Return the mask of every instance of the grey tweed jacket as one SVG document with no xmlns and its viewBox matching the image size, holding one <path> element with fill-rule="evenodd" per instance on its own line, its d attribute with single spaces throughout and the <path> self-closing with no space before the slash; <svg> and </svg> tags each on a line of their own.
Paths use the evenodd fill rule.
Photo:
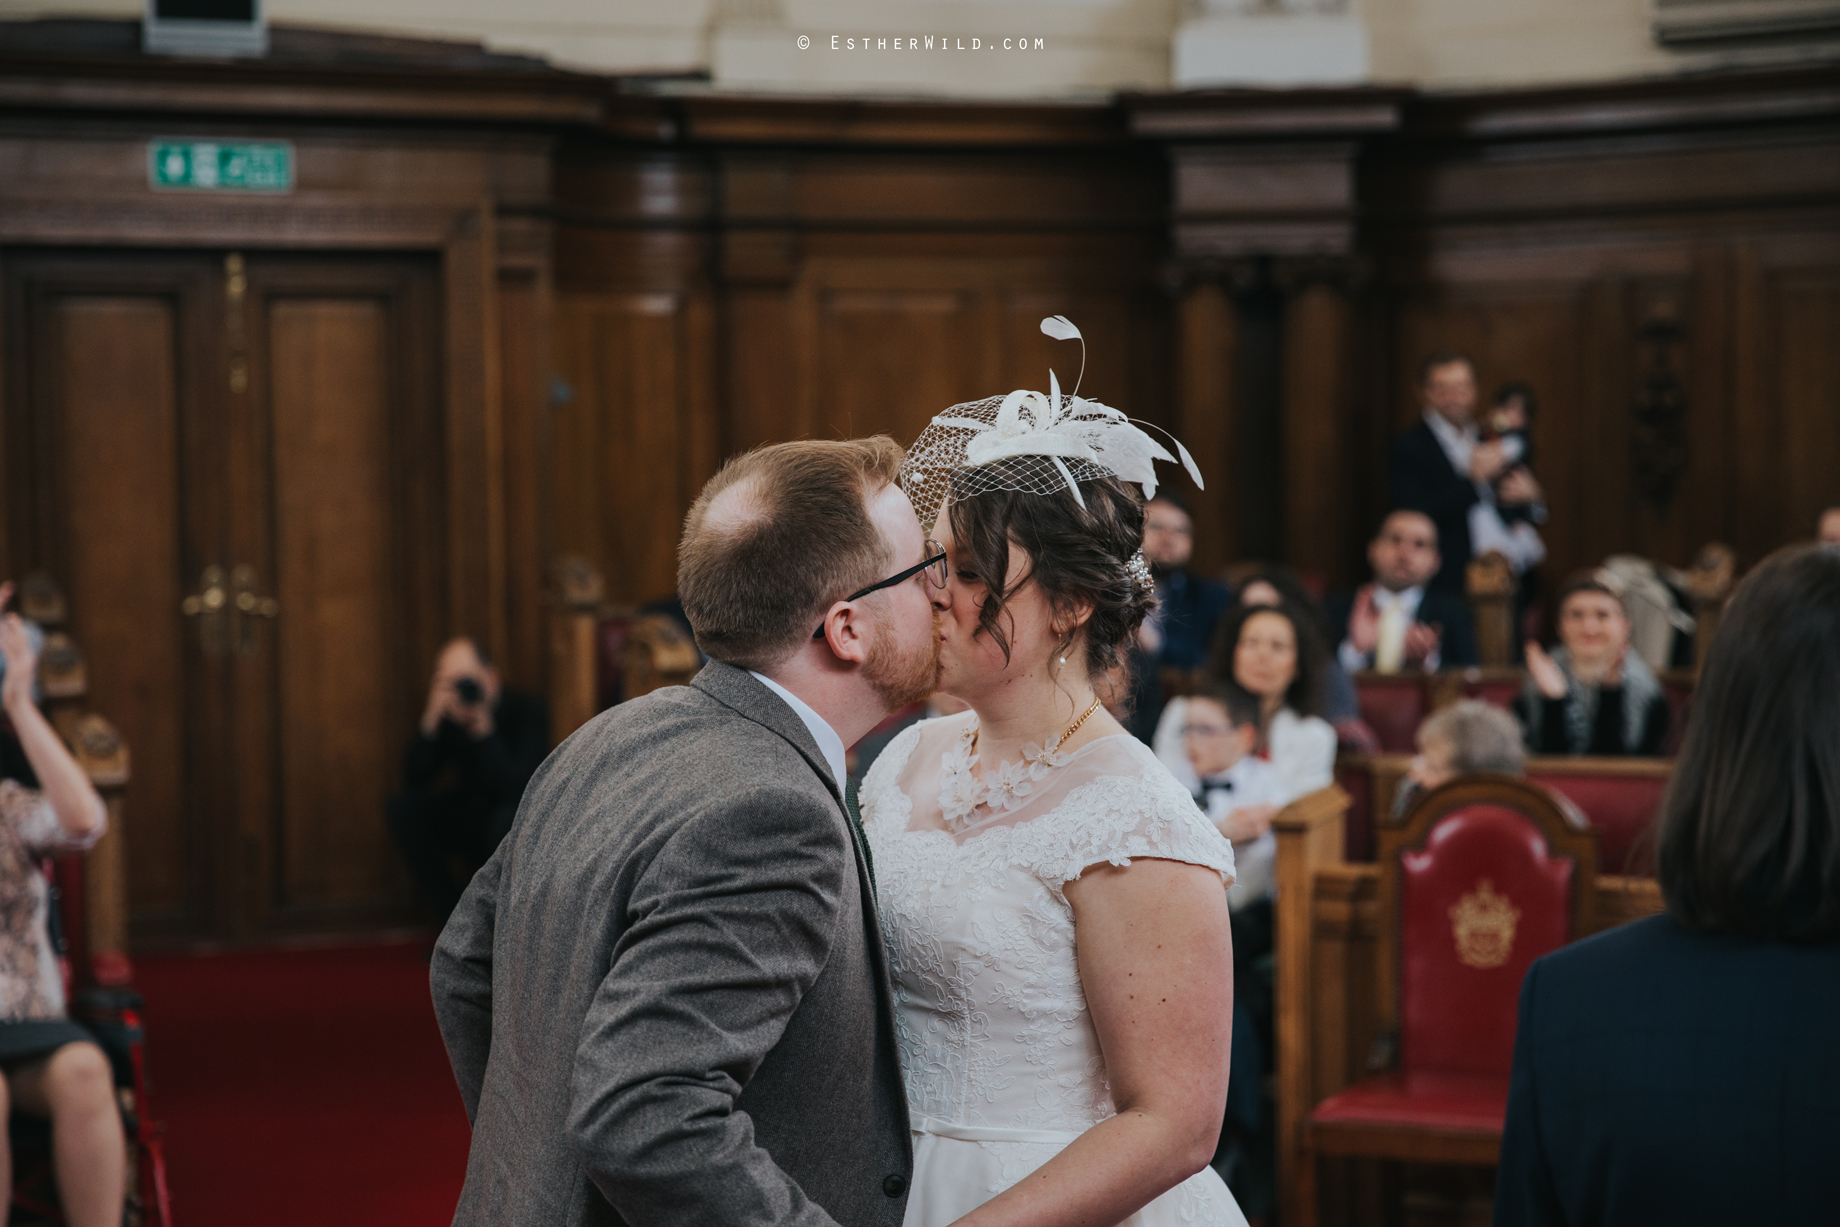
<svg viewBox="0 0 1840 1227">
<path fill-rule="evenodd" d="M 606 711 L 567 740 L 542 766 L 525 792 L 513 829 L 470 885 L 434 950 L 432 985 L 437 1017 L 474 1131 L 455 1227 L 810 1225 L 899 1227 L 913 1167 L 886 963 L 863 848 L 817 747 L 794 711 L 744 670 L 713 662 L 687 687 L 671 687 Z"/>
</svg>

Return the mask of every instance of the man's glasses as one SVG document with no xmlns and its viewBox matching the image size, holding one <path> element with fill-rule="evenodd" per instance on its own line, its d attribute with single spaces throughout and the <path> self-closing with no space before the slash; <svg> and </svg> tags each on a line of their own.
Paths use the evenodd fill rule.
<svg viewBox="0 0 1840 1227">
<path fill-rule="evenodd" d="M 948 580 L 947 554 L 936 541 L 928 540 L 924 543 L 927 556 L 925 560 L 914 566 L 862 589 L 845 598 L 845 602 L 851 602 L 882 589 L 892 587 L 908 580 L 924 571 L 928 582 L 932 587 L 942 589 L 946 587 Z M 813 640 L 823 639 L 824 635 L 822 623 L 813 634 Z"/>
</svg>

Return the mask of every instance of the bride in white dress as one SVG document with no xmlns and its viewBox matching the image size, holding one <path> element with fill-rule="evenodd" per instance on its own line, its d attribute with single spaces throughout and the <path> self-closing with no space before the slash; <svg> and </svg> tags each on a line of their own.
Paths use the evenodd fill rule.
<svg viewBox="0 0 1840 1227">
<path fill-rule="evenodd" d="M 940 689 L 970 703 L 971 711 L 910 727 L 879 755 L 860 792 L 895 988 L 898 1036 L 916 1145 L 905 1227 L 1002 1224 L 1245 1224 L 1226 1186 L 1208 1165 L 1224 1113 L 1232 1007 L 1232 961 L 1225 887 L 1233 878 L 1232 850 L 1169 772 L 1098 703 L 1093 682 L 1115 663 L 1155 599 L 1141 551 L 1142 501 L 1135 489 L 1163 450 L 1104 406 L 1061 398 L 1056 384 L 1052 401 L 1033 393 L 959 407 L 936 419 L 912 450 L 903 483 L 924 517 L 941 507 L 933 534 L 948 556 L 950 580 L 933 598 L 940 615 Z"/>
</svg>

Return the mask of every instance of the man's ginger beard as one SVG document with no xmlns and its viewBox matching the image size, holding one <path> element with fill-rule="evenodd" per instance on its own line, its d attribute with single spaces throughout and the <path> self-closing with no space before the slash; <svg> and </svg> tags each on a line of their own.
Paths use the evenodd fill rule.
<svg viewBox="0 0 1840 1227">
<path fill-rule="evenodd" d="M 876 635 L 863 666 L 863 677 L 888 709 L 893 710 L 928 697 L 936 689 L 939 673 L 938 615 L 935 611 L 932 629 L 925 643 L 903 653 L 892 635 Z"/>
</svg>

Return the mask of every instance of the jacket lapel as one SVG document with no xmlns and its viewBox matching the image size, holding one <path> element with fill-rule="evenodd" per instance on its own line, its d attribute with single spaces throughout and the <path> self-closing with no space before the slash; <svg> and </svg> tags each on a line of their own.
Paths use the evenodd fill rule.
<svg viewBox="0 0 1840 1227">
<path fill-rule="evenodd" d="M 775 732 L 798 750 L 829 791 L 849 822 L 859 865 L 863 870 L 870 909 L 874 909 L 874 886 L 873 871 L 864 830 L 856 811 L 846 796 L 847 781 L 833 781 L 829 766 L 805 724 L 786 703 L 747 671 L 720 661 L 711 661 L 693 680 L 691 684 L 745 717 Z"/>
</svg>

